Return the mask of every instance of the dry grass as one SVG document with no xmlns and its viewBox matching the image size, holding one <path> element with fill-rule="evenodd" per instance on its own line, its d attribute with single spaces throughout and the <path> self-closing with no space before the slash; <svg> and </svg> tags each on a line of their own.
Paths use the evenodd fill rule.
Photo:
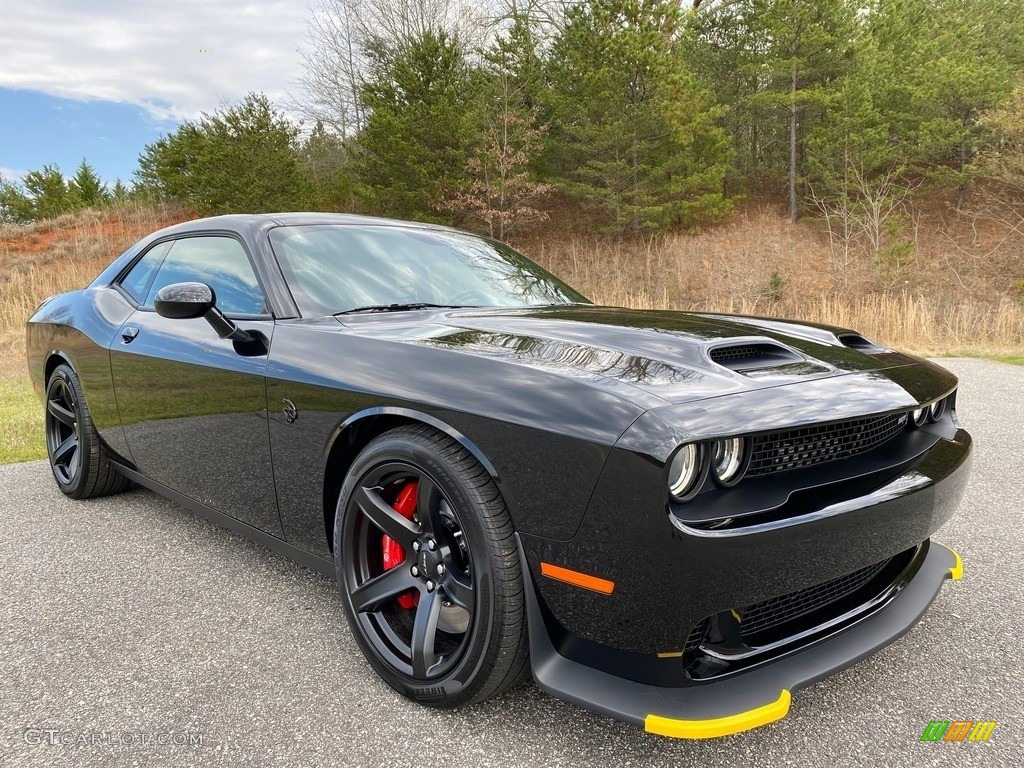
<svg viewBox="0 0 1024 768">
<path fill-rule="evenodd" d="M 915 262 L 898 280 L 883 285 L 869 258 L 839 269 L 833 259 L 826 233 L 816 219 L 790 225 L 778 212 L 763 206 L 743 212 L 732 221 L 703 233 L 629 242 L 612 242 L 576 237 L 571 239 L 533 238 L 517 243 L 529 254 L 598 303 L 641 308 L 661 308 L 774 316 L 832 324 L 854 329 L 882 343 L 925 355 L 1014 356 L 1024 352 L 1024 301 L 1016 283 L 1024 274 L 1024 236 L 1009 237 L 1002 231 L 986 231 L 975 222 L 947 222 L 938 215 L 921 228 Z M 1000 244 L 995 257 L 991 241 Z"/>
<path fill-rule="evenodd" d="M 81 288 L 89 284 L 113 259 L 141 237 L 157 229 L 188 217 L 181 209 L 165 207 L 155 209 L 129 206 L 115 211 L 89 211 L 23 227 L 10 225 L 0 226 L 0 377 L 24 372 L 24 323 L 43 299 L 51 295 Z"/>
<path fill-rule="evenodd" d="M 925 354 L 1020 356 L 1024 351 L 1024 305 L 1018 283 L 1024 275 L 1024 237 L 1010 237 L 990 222 L 951 218 L 941 211 L 921 222 L 916 260 L 897 285 L 882 286 L 867 258 L 839 269 L 832 257 L 826 232 L 813 218 L 792 226 L 771 206 L 750 206 L 728 222 L 702 233 L 673 235 L 644 241 L 622 242 L 561 236 L 556 232 L 519 241 L 518 246 L 597 302 L 614 305 L 768 315 L 823 322 L 856 329 L 881 342 Z M 44 297 L 87 285 L 117 254 L 146 233 L 189 216 L 179 209 L 129 208 L 121 211 L 91 212 L 24 227 L 0 227 L 0 376 L 24 371 L 23 323 Z"/>
</svg>

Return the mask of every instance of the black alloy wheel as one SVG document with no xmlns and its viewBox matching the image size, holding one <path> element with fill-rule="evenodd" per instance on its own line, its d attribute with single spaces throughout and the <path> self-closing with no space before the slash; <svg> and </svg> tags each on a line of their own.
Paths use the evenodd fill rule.
<svg viewBox="0 0 1024 768">
<path fill-rule="evenodd" d="M 63 487 L 72 485 L 82 469 L 82 455 L 80 449 L 80 433 L 78 409 L 78 399 L 68 376 L 61 371 L 51 377 L 47 392 L 46 403 L 46 442 L 52 470 L 59 485 Z"/>
<path fill-rule="evenodd" d="M 523 679 L 528 669 L 521 573 L 511 521 L 495 485 L 483 467 L 459 443 L 429 427 L 413 426 L 396 429 L 373 440 L 356 460 L 347 477 L 339 499 L 335 528 L 335 559 L 346 615 L 360 646 L 372 666 L 390 685 L 409 697 L 433 706 L 457 706 L 487 699 Z"/>
<path fill-rule="evenodd" d="M 45 434 L 50 466 L 58 486 L 63 493 L 75 499 L 91 498 L 116 493 L 128 487 L 131 483 L 119 473 L 109 460 L 108 450 L 99 437 L 91 420 L 79 380 L 73 369 L 68 364 L 60 364 L 55 368 L 47 382 L 45 416 Z"/>
</svg>

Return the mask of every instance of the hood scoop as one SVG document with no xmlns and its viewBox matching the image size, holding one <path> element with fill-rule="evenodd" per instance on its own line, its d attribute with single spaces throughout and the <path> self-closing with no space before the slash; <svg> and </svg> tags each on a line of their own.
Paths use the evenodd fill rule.
<svg viewBox="0 0 1024 768">
<path fill-rule="evenodd" d="M 708 355 L 711 361 L 730 370 L 741 373 L 766 369 L 777 369 L 796 364 L 804 364 L 808 362 L 806 357 L 782 345 L 766 341 L 744 341 L 713 345 L 708 350 Z"/>
<path fill-rule="evenodd" d="M 856 333 L 840 333 L 836 337 L 845 347 L 868 354 L 877 354 L 889 351 L 885 348 Z"/>
</svg>

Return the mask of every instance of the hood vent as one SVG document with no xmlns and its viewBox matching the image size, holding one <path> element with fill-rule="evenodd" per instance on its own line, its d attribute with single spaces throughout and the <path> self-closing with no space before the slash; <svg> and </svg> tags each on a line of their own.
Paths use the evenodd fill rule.
<svg viewBox="0 0 1024 768">
<path fill-rule="evenodd" d="M 838 339 L 845 347 L 868 354 L 875 354 L 888 351 L 887 350 L 862 336 L 854 333 L 846 333 L 838 335 Z"/>
<path fill-rule="evenodd" d="M 805 358 L 785 347 L 768 342 L 745 342 L 736 344 L 720 345 L 711 348 L 708 353 L 711 361 L 731 370 L 739 372 L 777 367 L 804 362 Z"/>
</svg>

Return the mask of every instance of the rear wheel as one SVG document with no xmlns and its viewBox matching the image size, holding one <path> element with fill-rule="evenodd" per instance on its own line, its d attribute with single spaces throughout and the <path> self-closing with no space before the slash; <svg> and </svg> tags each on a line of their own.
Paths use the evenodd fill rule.
<svg viewBox="0 0 1024 768">
<path fill-rule="evenodd" d="M 357 458 L 347 476 L 338 501 L 334 535 L 335 562 L 346 615 L 363 653 L 383 679 L 404 695 L 432 706 L 449 707 L 480 702 L 523 680 L 528 670 L 526 627 L 522 578 L 512 523 L 498 490 L 486 470 L 458 442 L 427 426 L 411 426 L 393 430 L 373 440 Z"/>
<path fill-rule="evenodd" d="M 91 420 L 78 377 L 70 366 L 61 363 L 52 373 L 47 384 L 45 422 L 46 442 L 51 469 L 60 490 L 70 497 L 77 499 L 91 498 L 119 492 L 129 486 L 130 482 L 117 472 L 109 460 L 106 447 L 100 439 Z"/>
</svg>

